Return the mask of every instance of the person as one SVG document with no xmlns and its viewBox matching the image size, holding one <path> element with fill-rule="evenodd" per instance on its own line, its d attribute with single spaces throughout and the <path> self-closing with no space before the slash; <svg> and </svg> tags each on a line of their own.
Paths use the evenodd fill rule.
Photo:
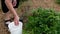
<svg viewBox="0 0 60 34">
<path fill-rule="evenodd" d="M 11 21 L 11 17 L 10 13 L 12 13 L 14 17 L 14 20 L 16 27 L 19 23 L 19 17 L 16 12 L 16 8 L 17 9 L 19 4 L 19 0 L 1 0 L 2 10 L 5 15 L 6 16 L 4 20 L 5 22 L 5 26 L 9 27 L 8 26 L 8 23 L 12 22 Z"/>
</svg>

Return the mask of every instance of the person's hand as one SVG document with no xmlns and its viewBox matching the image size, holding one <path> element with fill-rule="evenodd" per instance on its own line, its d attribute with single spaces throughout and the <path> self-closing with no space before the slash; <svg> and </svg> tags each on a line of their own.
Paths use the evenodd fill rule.
<svg viewBox="0 0 60 34">
<path fill-rule="evenodd" d="M 17 27 L 19 24 L 19 17 L 17 16 L 14 17 L 14 22 Z"/>
<path fill-rule="evenodd" d="M 18 1 L 14 0 L 12 4 L 13 4 L 13 7 L 15 7 L 17 3 L 17 2 Z"/>
</svg>

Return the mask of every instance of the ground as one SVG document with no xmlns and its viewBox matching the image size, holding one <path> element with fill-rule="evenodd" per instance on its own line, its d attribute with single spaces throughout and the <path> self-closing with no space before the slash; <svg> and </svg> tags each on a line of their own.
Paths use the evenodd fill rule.
<svg viewBox="0 0 60 34">
<path fill-rule="evenodd" d="M 60 11 L 60 5 L 56 4 L 55 1 L 56 0 L 30 0 L 25 2 L 20 5 L 17 12 L 19 16 L 25 15 L 23 14 L 26 12 L 27 12 L 32 9 L 35 8 L 41 7 L 49 9 L 49 8 L 52 9 L 57 10 L 55 11 Z M 3 19 L 5 17 L 2 11 L 1 10 L 0 8 L 0 34 L 8 34 L 10 32 L 8 32 L 6 27 L 4 26 Z M 24 21 L 25 23 L 25 20 Z"/>
</svg>

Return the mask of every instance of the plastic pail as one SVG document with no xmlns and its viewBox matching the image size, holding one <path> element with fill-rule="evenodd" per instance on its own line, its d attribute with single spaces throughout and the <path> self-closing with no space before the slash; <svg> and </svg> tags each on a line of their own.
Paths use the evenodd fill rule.
<svg viewBox="0 0 60 34">
<path fill-rule="evenodd" d="M 13 23 L 15 22 L 10 22 L 12 23 L 9 23 L 8 27 L 11 34 L 22 34 L 22 26 L 23 26 L 22 22 L 19 22 L 19 25 L 17 26 Z"/>
</svg>

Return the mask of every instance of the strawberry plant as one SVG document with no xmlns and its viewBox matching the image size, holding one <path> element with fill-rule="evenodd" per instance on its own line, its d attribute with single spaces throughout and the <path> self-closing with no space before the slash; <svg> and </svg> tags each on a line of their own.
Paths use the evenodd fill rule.
<svg viewBox="0 0 60 34">
<path fill-rule="evenodd" d="M 28 16 L 28 20 L 26 24 L 25 22 L 25 26 L 24 31 L 27 31 L 24 33 L 31 34 L 57 34 L 58 31 L 57 30 L 58 22 L 60 22 L 60 15 L 59 17 L 60 14 L 54 11 L 55 10 L 47 9 L 39 8 L 37 9 L 32 11 L 32 15 L 30 16 Z"/>
<path fill-rule="evenodd" d="M 60 0 L 56 0 L 56 3 L 59 4 L 60 4 Z"/>
</svg>

